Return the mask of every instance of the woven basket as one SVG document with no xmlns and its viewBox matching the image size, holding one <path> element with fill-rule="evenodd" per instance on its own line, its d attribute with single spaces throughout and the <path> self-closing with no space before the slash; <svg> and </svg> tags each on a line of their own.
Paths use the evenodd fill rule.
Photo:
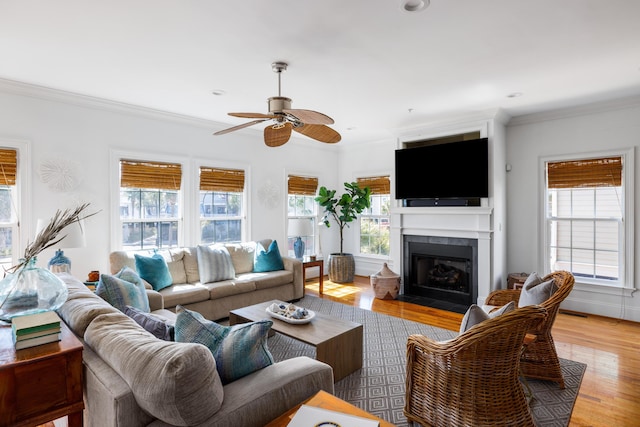
<svg viewBox="0 0 640 427">
<path fill-rule="evenodd" d="M 329 280 L 336 283 L 351 283 L 354 281 L 355 269 L 355 260 L 352 254 L 329 254 Z"/>
<path fill-rule="evenodd" d="M 396 299 L 400 290 L 400 276 L 389 269 L 386 262 L 384 263 L 382 269 L 375 274 L 370 276 L 370 282 L 376 298 L 381 299 Z"/>
</svg>

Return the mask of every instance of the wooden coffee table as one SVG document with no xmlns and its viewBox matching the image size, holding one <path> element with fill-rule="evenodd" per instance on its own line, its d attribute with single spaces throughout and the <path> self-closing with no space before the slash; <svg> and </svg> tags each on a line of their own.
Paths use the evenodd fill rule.
<svg viewBox="0 0 640 427">
<path fill-rule="evenodd" d="M 269 316 L 266 311 L 267 307 L 274 303 L 282 303 L 275 300 L 230 311 L 229 320 L 230 325 L 261 320 L 267 318 L 273 321 L 272 330 L 316 347 L 316 359 L 328 364 L 333 367 L 334 381 L 336 382 L 362 367 L 363 359 L 363 325 L 315 312 L 315 317 L 307 324 L 291 324 Z"/>
<path fill-rule="evenodd" d="M 264 427 L 286 427 L 295 413 L 300 407 L 303 404 L 352 415 L 379 421 L 380 427 L 394 427 L 394 425 L 359 408 L 324 391 L 320 391 L 306 401 L 296 406 L 268 424 Z"/>
</svg>

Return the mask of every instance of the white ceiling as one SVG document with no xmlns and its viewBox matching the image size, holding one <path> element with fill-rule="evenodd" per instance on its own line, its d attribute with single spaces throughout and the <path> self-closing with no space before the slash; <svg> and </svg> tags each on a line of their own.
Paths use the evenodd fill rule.
<svg viewBox="0 0 640 427">
<path fill-rule="evenodd" d="M 313 109 L 332 116 L 345 144 L 388 138 L 403 130 L 423 126 L 446 117 L 491 112 L 500 109 L 513 117 L 525 114 L 640 94 L 640 0 L 433 0 L 427 10 L 412 14 L 402 11 L 399 0 L 56 0 L 0 0 L 0 78 L 211 120 L 212 132 L 250 120 L 227 116 L 227 112 L 267 112 L 266 98 L 277 95 L 277 75 L 270 69 L 273 61 L 287 61 L 290 67 L 282 76 L 282 95 L 293 99 L 293 108 Z M 225 90 L 223 96 L 213 96 L 212 90 Z M 248 129 L 258 132 L 265 126 L 261 124 Z M 507 97 L 518 91 L 521 97 Z"/>
</svg>

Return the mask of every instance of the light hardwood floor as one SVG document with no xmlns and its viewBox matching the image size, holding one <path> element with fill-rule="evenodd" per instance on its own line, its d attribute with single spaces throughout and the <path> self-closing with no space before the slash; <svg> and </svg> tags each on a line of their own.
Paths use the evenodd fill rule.
<svg viewBox="0 0 640 427">
<path fill-rule="evenodd" d="M 587 367 L 570 422 L 571 427 L 593 426 L 612 427 L 640 426 L 640 323 L 577 313 L 562 311 L 557 317 L 552 331 L 559 357 L 586 363 Z M 306 282 L 306 293 L 317 296 L 353 306 L 447 329 L 457 331 L 462 318 L 461 314 L 449 312 L 394 300 L 380 300 L 375 298 L 367 277 L 357 276 L 353 284 L 334 284 L 325 277 L 323 295 L 318 295 L 318 279 L 311 279 Z"/>
</svg>

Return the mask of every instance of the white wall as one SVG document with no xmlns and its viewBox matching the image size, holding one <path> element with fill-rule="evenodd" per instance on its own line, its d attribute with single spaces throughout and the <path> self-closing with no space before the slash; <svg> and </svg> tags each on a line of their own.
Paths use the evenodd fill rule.
<svg viewBox="0 0 640 427">
<path fill-rule="evenodd" d="M 26 195 L 30 209 L 26 225 L 26 236 L 34 236 L 37 218 L 49 218 L 59 209 L 74 207 L 80 202 L 91 202 L 89 210 L 100 212 L 87 220 L 87 247 L 83 249 L 69 249 L 64 252 L 72 260 L 72 274 L 85 281 L 89 270 L 108 272 L 108 256 L 110 249 L 111 215 L 117 213 L 110 207 L 110 184 L 109 158 L 111 150 L 156 154 L 191 164 L 197 159 L 220 163 L 246 164 L 250 166 L 249 239 L 272 238 L 277 239 L 282 253 L 286 253 L 286 174 L 303 171 L 318 176 L 321 183 L 334 183 L 338 161 L 338 148 L 306 139 L 293 139 L 283 147 L 269 148 L 263 144 L 261 128 L 236 132 L 222 137 L 211 134 L 223 127 L 212 122 L 198 120 L 56 92 L 30 89 L 0 82 L 0 147 L 3 140 L 25 140 L 31 149 L 30 167 L 32 171 L 31 192 Z M 70 159 L 77 169 L 81 184 L 71 192 L 54 192 L 40 180 L 38 172 L 43 160 Z M 273 209 L 259 202 L 258 192 L 268 181 L 279 190 L 279 201 Z M 44 266 L 53 255 L 54 249 L 44 251 L 39 257 L 37 265 Z M 186 239 L 185 244 L 196 243 Z M 26 242 L 22 242 L 21 254 Z"/>
<path fill-rule="evenodd" d="M 64 251 L 72 260 L 72 273 L 83 280 L 90 270 L 108 271 L 111 225 L 109 154 L 111 150 L 156 153 L 188 162 L 204 159 L 214 162 L 244 163 L 250 166 L 249 240 L 270 237 L 278 240 L 284 253 L 286 238 L 286 176 L 290 173 L 303 173 L 318 176 L 320 184 L 332 188 L 341 188 L 343 182 L 362 176 L 389 173 L 393 179 L 394 152 L 397 141 L 379 141 L 357 146 L 321 144 L 307 139 L 296 139 L 276 149 L 264 146 L 260 130 L 246 130 L 215 138 L 211 133 L 223 127 L 214 123 L 51 91 L 46 91 L 0 81 L 0 141 L 26 141 L 32 154 L 28 166 L 32 171 L 30 193 L 25 195 L 31 210 L 27 213 L 26 236 L 33 236 L 37 218 L 48 218 L 56 211 L 87 201 L 98 214 L 87 221 L 87 248 Z M 496 170 L 503 168 L 503 159 L 513 168 L 506 175 L 506 208 L 495 204 L 496 231 L 501 225 L 506 231 L 506 254 L 495 250 L 497 257 L 505 259 L 508 272 L 533 271 L 540 269 L 539 248 L 539 157 L 558 154 L 577 154 L 611 148 L 639 147 L 640 143 L 640 99 L 631 99 L 611 104 L 513 119 L 506 130 L 506 159 L 500 152 L 496 159 Z M 563 306 L 572 310 L 640 321 L 640 305 L 638 296 L 622 296 L 621 292 L 595 293 L 578 284 Z M 77 166 L 80 184 L 74 191 L 62 193 L 52 191 L 39 179 L 38 170 L 43 161 L 57 158 L 69 159 Z M 279 203 L 272 209 L 261 204 L 257 195 L 268 181 L 279 190 Z M 324 256 L 339 249 L 337 229 L 322 230 L 322 248 Z M 357 274 L 367 275 L 377 271 L 384 260 L 357 258 Z M 344 237 L 346 250 L 355 253 L 359 242 L 352 226 Z M 39 256 L 39 265 L 43 265 L 54 255 L 52 248 Z M 496 192 L 502 191 L 504 178 L 498 174 L 493 176 Z M 636 254 L 635 283 L 628 285 L 637 287 L 640 271 Z M 635 246 L 640 239 L 640 227 L 635 226 Z M 494 137 L 501 138 L 501 128 L 494 128 Z M 640 185 L 636 185 L 636 200 L 640 199 Z M 500 261 L 493 266 L 501 271 Z M 401 267 L 390 265 L 398 273 Z M 506 210 L 506 217 L 498 213 Z"/>
<path fill-rule="evenodd" d="M 522 272 L 541 271 L 542 265 L 540 242 L 540 217 L 542 210 L 539 184 L 544 171 L 539 169 L 540 157 L 567 154 L 580 154 L 618 148 L 640 147 L 640 97 L 611 103 L 518 118 L 511 121 L 507 129 L 507 162 L 513 168 L 507 174 L 507 226 L 508 268 L 509 272 Z M 602 289 L 577 283 L 562 307 L 567 309 L 617 318 L 640 321 L 640 294 L 616 289 Z M 638 244 L 640 237 L 640 224 L 635 224 L 635 240 L 631 244 L 636 247 L 634 267 L 635 271 L 634 283 L 627 283 L 628 287 L 637 288 L 640 271 L 638 263 Z M 635 177 L 635 212 L 638 206 L 640 186 Z M 628 221 L 639 220 L 637 214 Z"/>
</svg>

